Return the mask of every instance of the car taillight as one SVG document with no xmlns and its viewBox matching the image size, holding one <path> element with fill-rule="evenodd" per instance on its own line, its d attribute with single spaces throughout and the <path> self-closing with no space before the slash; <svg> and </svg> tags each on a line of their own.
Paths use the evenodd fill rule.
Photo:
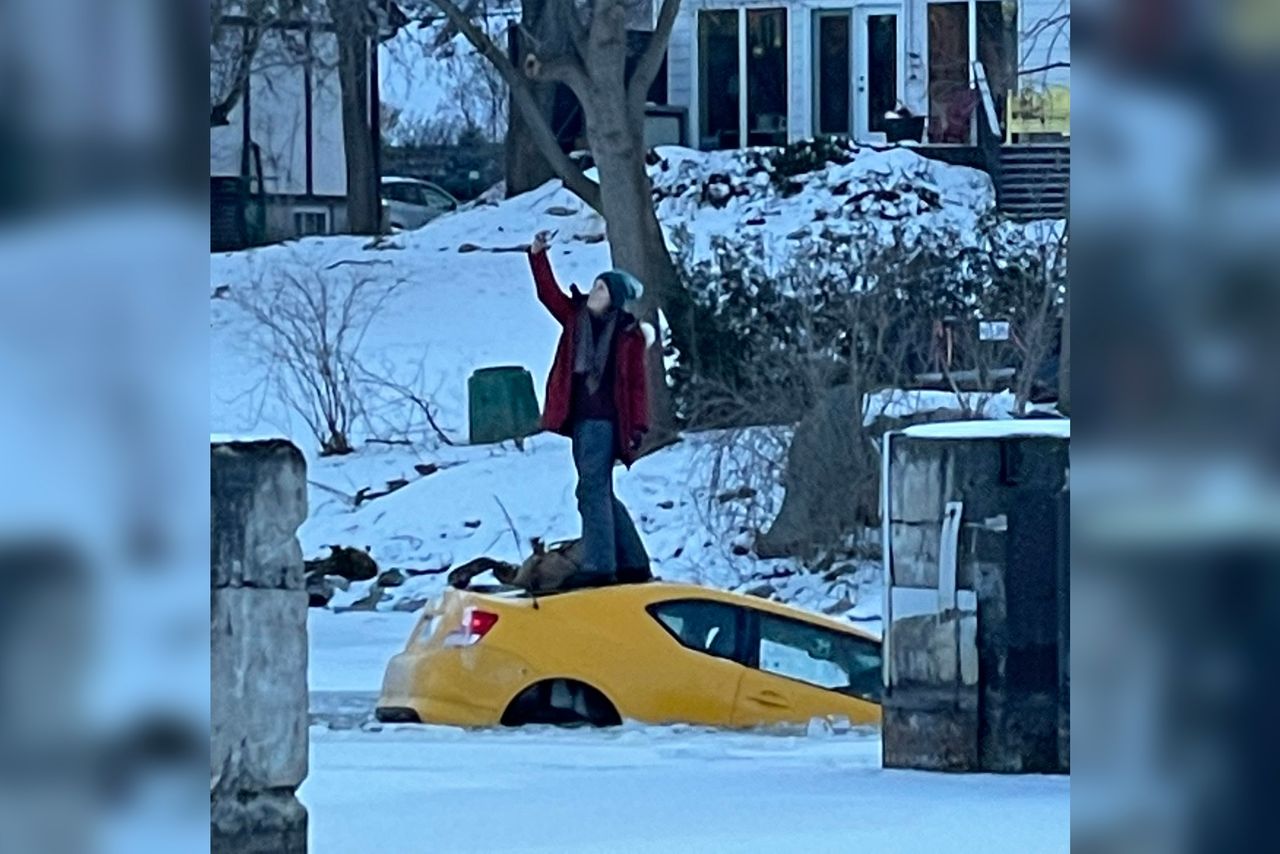
<svg viewBox="0 0 1280 854">
<path fill-rule="evenodd" d="M 497 614 L 477 609 L 473 607 L 469 607 L 464 610 L 461 626 L 446 637 L 445 642 L 446 646 L 470 646 L 481 640 L 493 627 L 499 619 Z"/>
</svg>

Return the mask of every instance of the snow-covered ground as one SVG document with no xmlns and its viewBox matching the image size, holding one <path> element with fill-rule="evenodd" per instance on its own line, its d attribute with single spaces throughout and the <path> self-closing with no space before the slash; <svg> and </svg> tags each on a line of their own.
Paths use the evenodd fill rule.
<svg viewBox="0 0 1280 854">
<path fill-rule="evenodd" d="M 361 340 L 360 357 L 365 367 L 430 399 L 440 427 L 458 443 L 466 442 L 466 380 L 475 369 L 503 364 L 526 367 L 540 396 L 560 329 L 535 299 L 527 262 L 519 248 L 538 228 L 558 229 L 551 260 L 562 283 L 587 283 L 610 264 L 603 220 L 555 182 L 499 204 L 476 205 L 383 241 L 354 237 L 312 238 L 211 258 L 211 431 L 231 435 L 286 435 L 308 456 L 310 517 L 299 533 L 306 557 L 322 557 L 330 544 L 367 548 L 382 569 L 397 568 L 409 576 L 408 584 L 387 590 L 378 610 L 410 605 L 442 588 L 446 570 L 482 554 L 511 561 L 528 552 L 528 538 L 560 539 L 577 535 L 572 467 L 565 439 L 537 436 L 523 447 L 445 445 L 418 419 L 406 433 L 413 446 L 366 443 L 414 420 L 413 409 L 383 390 L 369 391 L 370 424 L 357 424 L 355 454 L 322 458 L 304 423 L 280 401 L 275 385 L 280 366 L 253 350 L 254 325 L 235 300 L 260 293 L 289 275 L 308 282 L 322 276 L 335 288 L 355 277 L 369 278 L 392 290 Z M 652 167 L 664 228 L 688 226 L 697 234 L 755 229 L 772 245 L 828 207 L 823 227 L 834 228 L 859 216 L 899 216 L 911 204 L 928 208 L 911 219 L 916 228 L 961 229 L 993 204 L 989 178 L 979 172 L 925 160 L 906 150 L 863 153 L 852 163 L 818 172 L 800 193 L 784 197 L 763 173 L 751 174 L 753 153 L 705 153 L 662 148 L 665 160 Z M 777 596 L 818 610 L 852 602 L 846 613 L 862 621 L 878 617 L 880 595 L 873 566 L 867 565 L 835 585 L 797 574 L 788 562 L 764 562 L 732 552 L 745 533 L 710 524 L 710 437 L 693 436 L 617 474 L 618 491 L 634 512 L 659 574 L 668 579 L 745 588 L 768 576 Z M 915 392 L 898 396 L 887 409 L 896 414 L 924 408 L 959 407 L 948 392 Z M 840 201 L 886 182 L 897 189 L 897 200 L 863 212 Z M 742 192 L 721 205 L 702 190 L 725 177 Z M 967 404 L 993 418 L 1008 414 L 1011 395 Z M 346 607 L 366 596 L 371 583 L 358 583 L 334 597 L 332 607 Z M 391 482 L 406 484 L 389 495 L 357 501 L 360 491 L 383 492 Z"/>
<path fill-rule="evenodd" d="M 1069 849 L 1070 793 L 1068 777 L 941 774 L 881 769 L 879 735 L 868 731 L 822 737 L 720 732 L 694 727 L 627 726 L 608 731 L 564 731 L 547 728 L 474 732 L 442 727 L 389 727 L 376 732 L 312 726 L 310 770 L 299 796 L 309 811 L 311 854 L 393 853 L 426 851 L 615 854 L 671 852 L 917 852 L 1041 854 Z"/>
</svg>

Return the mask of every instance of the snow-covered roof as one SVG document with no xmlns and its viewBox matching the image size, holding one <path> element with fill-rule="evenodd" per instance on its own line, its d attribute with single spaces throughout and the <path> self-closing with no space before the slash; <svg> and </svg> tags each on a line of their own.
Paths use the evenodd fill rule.
<svg viewBox="0 0 1280 854">
<path fill-rule="evenodd" d="M 929 439 L 976 439 L 1018 437 L 1041 437 L 1070 438 L 1070 419 L 1045 419 L 980 420 L 945 422 L 915 425 L 902 430 L 901 434 L 912 438 Z"/>
</svg>

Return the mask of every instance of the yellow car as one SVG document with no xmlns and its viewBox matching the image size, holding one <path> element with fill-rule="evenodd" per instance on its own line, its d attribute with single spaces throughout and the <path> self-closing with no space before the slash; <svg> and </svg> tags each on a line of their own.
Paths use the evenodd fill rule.
<svg viewBox="0 0 1280 854">
<path fill-rule="evenodd" d="M 389 661 L 375 714 L 385 722 L 422 722 L 466 726 L 518 725 L 536 723 L 614 725 L 625 719 L 653 723 L 683 722 L 736 728 L 807 722 L 815 716 L 844 716 L 853 724 L 879 723 L 882 682 L 880 640 L 835 619 L 753 597 L 684 584 L 650 582 L 589 589 L 532 597 L 522 591 L 490 592 L 449 589 L 440 600 L 427 605 L 404 650 Z"/>
</svg>

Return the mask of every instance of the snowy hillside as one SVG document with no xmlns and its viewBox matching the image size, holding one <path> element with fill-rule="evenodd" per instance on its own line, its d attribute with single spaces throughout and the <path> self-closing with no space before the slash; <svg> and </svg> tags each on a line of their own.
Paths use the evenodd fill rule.
<svg viewBox="0 0 1280 854">
<path fill-rule="evenodd" d="M 308 456 L 311 516 L 299 533 L 307 558 L 324 556 L 328 544 L 368 548 L 381 570 L 397 569 L 404 582 L 370 598 L 371 582 L 356 583 L 333 598 L 332 607 L 412 608 L 443 585 L 445 570 L 483 554 L 512 561 L 527 552 L 529 537 L 566 538 L 578 534 L 568 442 L 552 435 L 537 436 L 523 446 L 466 446 L 466 381 L 477 368 L 499 365 L 525 366 L 540 396 L 560 329 L 537 301 L 522 246 L 540 228 L 559 230 L 550 258 L 563 285 L 588 282 L 610 265 L 603 220 L 555 183 L 510 200 L 467 208 L 415 230 L 378 241 L 354 237 L 309 238 L 277 246 L 211 257 L 211 431 L 234 435 L 273 433 L 290 436 Z M 864 153 L 850 163 L 821 170 L 790 190 L 754 169 L 753 153 L 705 153 L 663 148 L 663 161 L 652 167 L 662 223 L 669 232 L 684 225 L 698 235 L 757 229 L 784 252 L 788 235 L 815 224 L 908 221 L 914 229 L 952 229 L 989 212 L 994 200 L 985 174 L 925 160 L 906 150 Z M 436 421 L 455 446 L 442 443 L 400 392 L 367 389 L 367 416 L 355 425 L 356 454 L 321 458 L 305 423 L 279 399 L 280 364 L 254 348 L 255 324 L 236 301 L 262 294 L 288 276 L 302 282 L 370 280 L 388 293 L 360 341 L 360 360 L 367 369 L 431 402 Z M 826 579 L 799 573 L 786 561 L 763 562 L 741 553 L 741 532 L 718 533 L 707 521 L 707 508 L 738 499 L 709 493 L 708 436 L 692 436 L 617 475 L 619 494 L 630 506 L 662 577 L 750 590 L 767 580 L 776 597 L 876 624 L 881 602 L 876 566 L 837 566 Z M 949 395 L 933 392 L 894 401 L 897 412 L 950 405 Z M 1002 397 L 988 402 L 988 415 L 1005 415 L 1010 402 Z"/>
</svg>

